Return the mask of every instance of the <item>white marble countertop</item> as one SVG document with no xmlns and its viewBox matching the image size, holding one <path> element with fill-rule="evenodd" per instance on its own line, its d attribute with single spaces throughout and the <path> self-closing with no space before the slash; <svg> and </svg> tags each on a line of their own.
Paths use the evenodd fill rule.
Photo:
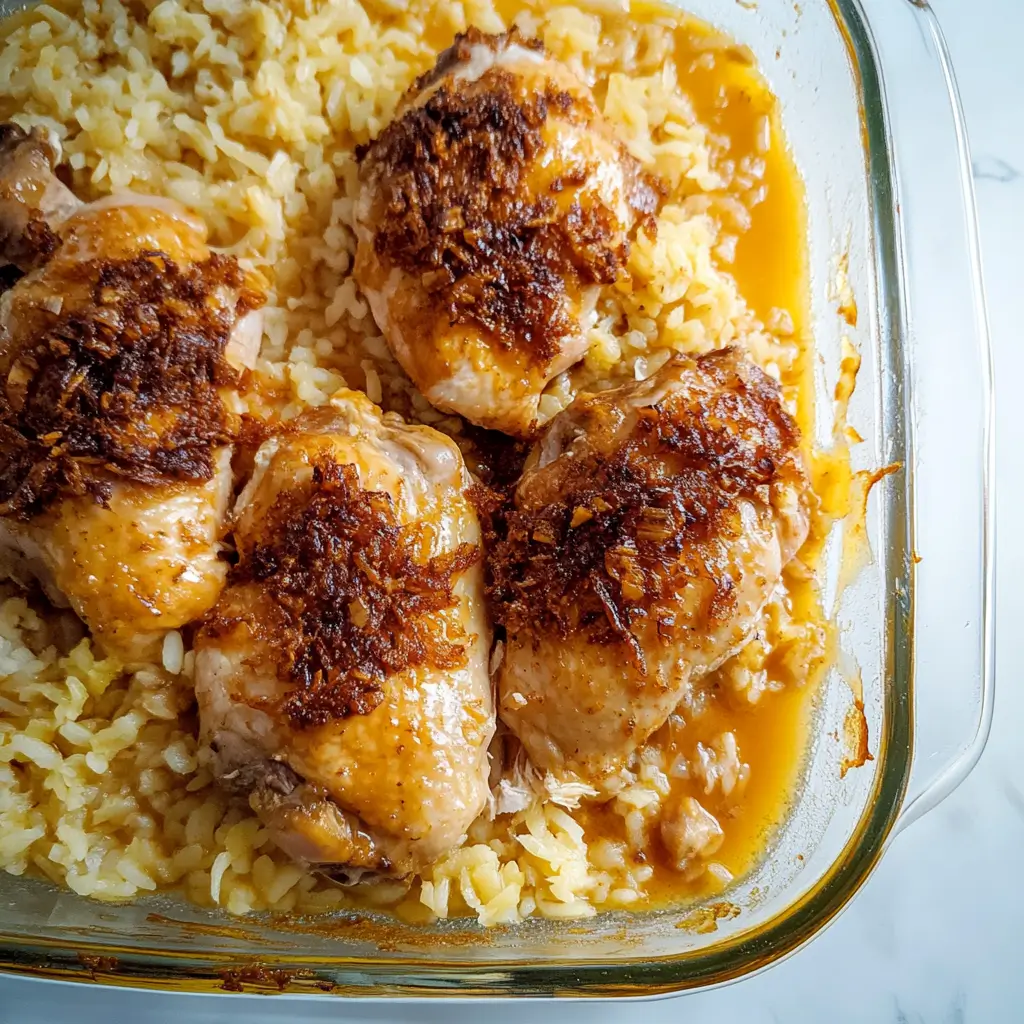
<svg viewBox="0 0 1024 1024">
<path fill-rule="evenodd" d="M 972 145 L 997 373 L 999 581 L 998 606 L 997 702 L 991 741 L 977 770 L 948 801 L 901 836 L 849 910 L 811 945 L 770 971 L 720 990 L 646 1004 L 494 1006 L 484 1010 L 489 1024 L 519 1021 L 526 1014 L 539 1022 L 712 1021 L 902 1024 L 1015 1024 L 1024 1020 L 1024 743 L 1024 691 L 1019 674 L 1024 661 L 1024 600 L 1018 588 L 1024 575 L 1024 531 L 1017 529 L 1024 491 L 1018 445 L 1024 443 L 1024 407 L 1015 386 L 1024 376 L 1024 332 L 1021 328 L 1021 300 L 1024 284 L 1024 62 L 1019 54 L 1024 32 L 1024 4 L 1019 0 L 933 0 L 951 48 L 965 106 Z M 295 1002 L 283 998 L 172 996 L 0 978 L 0 1024 L 32 1022 L 167 1021 L 187 1015 L 190 1024 L 232 1018 L 251 1024 L 274 1020 L 417 1021 L 477 1021 L 482 1007 L 455 1008 Z"/>
</svg>

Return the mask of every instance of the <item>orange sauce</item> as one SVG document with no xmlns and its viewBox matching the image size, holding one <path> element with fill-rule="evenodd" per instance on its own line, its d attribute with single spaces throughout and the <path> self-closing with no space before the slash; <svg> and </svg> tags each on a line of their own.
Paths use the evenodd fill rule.
<svg viewBox="0 0 1024 1024">
<path fill-rule="evenodd" d="M 720 157 L 740 164 L 745 158 L 764 161 L 765 201 L 748 207 L 751 217 L 750 229 L 740 236 L 732 269 L 745 300 L 762 321 L 767 321 L 774 307 L 784 309 L 791 314 L 799 337 L 806 326 L 809 302 L 805 206 L 803 184 L 785 140 L 778 102 L 755 66 L 752 55 L 694 19 L 686 19 L 676 33 L 675 59 L 684 91 L 692 102 L 697 120 L 726 142 Z M 664 13 L 660 5 L 632 5 L 633 17 L 639 20 L 648 12 Z"/>
<path fill-rule="evenodd" d="M 703 793 L 703 785 L 693 780 L 672 779 L 672 796 L 692 796 L 718 819 L 724 831 L 724 842 L 711 859 L 725 866 L 737 879 L 747 873 L 760 859 L 787 812 L 798 778 L 812 707 L 813 687 L 792 687 L 764 695 L 758 704 L 740 710 L 734 704 L 714 703 L 698 718 L 687 724 L 685 749 L 692 751 L 698 741 L 707 745 L 722 732 L 730 729 L 736 738 L 741 760 L 750 766 L 750 776 L 740 799 L 732 801 Z M 648 895 L 648 906 L 671 904 L 710 893 L 719 886 L 713 877 L 703 876 L 690 883 L 679 874 L 658 837 L 657 828 L 651 828 L 645 860 L 655 871 L 644 887 Z M 624 840 L 623 819 L 607 804 L 584 807 L 573 814 L 583 825 L 588 843 L 599 838 Z"/>
<path fill-rule="evenodd" d="M 751 202 L 751 190 L 726 192 L 744 203 L 750 215 L 749 228 L 739 236 L 731 269 L 745 301 L 760 320 L 769 324 L 776 309 L 789 313 L 801 354 L 789 379 L 782 381 L 796 402 L 797 417 L 806 437 L 813 437 L 814 416 L 806 214 L 803 184 L 784 136 L 778 103 L 747 52 L 701 22 L 684 16 L 675 33 L 675 60 L 684 92 L 690 97 L 696 117 L 714 136 L 716 161 L 763 162 L 760 202 Z M 672 779 L 672 797 L 692 796 L 720 820 L 725 840 L 712 859 L 738 877 L 750 871 L 766 852 L 795 795 L 811 725 L 816 684 L 830 658 L 833 642 L 830 635 L 825 652 L 796 679 L 782 658 L 767 658 L 768 677 L 784 684 L 780 690 L 765 693 L 757 703 L 744 706 L 740 698 L 726 695 L 714 677 L 708 684 L 712 694 L 704 712 L 685 725 L 681 751 L 691 757 L 698 741 L 707 745 L 725 730 L 734 733 L 741 761 L 749 766 L 749 777 L 740 798 L 704 794 L 701 781 Z M 654 827 L 644 859 L 655 871 L 645 886 L 649 907 L 707 895 L 721 884 L 708 875 L 687 883 L 671 863 Z M 845 450 L 834 459 L 818 456 L 811 465 L 815 488 L 823 501 L 808 544 L 814 563 L 831 524 L 830 507 L 845 505 L 842 494 L 850 484 Z M 608 804 L 575 811 L 589 842 L 599 838 L 624 839 L 623 819 Z M 787 573 L 790 608 L 795 621 L 823 621 L 815 585 Z M 681 17 L 656 3 L 633 3 L 629 17 L 635 21 Z"/>
</svg>

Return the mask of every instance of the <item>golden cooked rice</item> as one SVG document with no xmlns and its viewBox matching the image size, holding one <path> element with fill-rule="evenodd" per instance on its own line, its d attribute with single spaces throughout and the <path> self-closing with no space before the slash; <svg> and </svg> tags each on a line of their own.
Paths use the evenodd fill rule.
<svg viewBox="0 0 1024 1024">
<path fill-rule="evenodd" d="M 272 285 L 259 370 L 266 398 L 290 417 L 344 385 L 364 388 L 373 400 L 458 435 L 460 423 L 433 410 L 396 366 L 350 274 L 354 247 L 351 219 L 357 180 L 352 148 L 379 133 L 411 80 L 431 64 L 438 49 L 471 23 L 494 32 L 508 27 L 490 0 L 140 0 L 82 0 L 62 10 L 44 3 L 0 26 L 0 117 L 56 130 L 83 198 L 125 189 L 170 195 L 205 217 L 213 243 L 260 266 Z M 11 589 L 0 606 L 0 867 L 13 874 L 39 873 L 85 896 L 118 900 L 173 886 L 193 901 L 241 914 L 255 909 L 320 912 L 346 903 L 346 893 L 286 860 L 247 807 L 228 802 L 199 763 L 190 677 L 192 657 L 175 631 L 165 639 L 162 664 L 126 676 L 112 660 L 98 660 L 86 637 L 68 652 L 66 619 L 38 613 Z M 653 238 L 641 233 L 630 256 L 631 287 L 605 296 L 583 373 L 558 379 L 543 399 L 545 415 L 564 407 L 582 382 L 648 375 L 675 350 L 699 352 L 737 341 L 767 370 L 788 383 L 798 346 L 767 331 L 747 309 L 726 267 L 748 213 L 734 197 L 759 189 L 758 166 L 717 167 L 709 139 L 676 81 L 671 23 L 637 24 L 613 4 L 547 8 L 539 0 L 516 19 L 588 81 L 606 83 L 597 96 L 633 151 L 671 188 Z M 627 839 L 587 841 L 571 809 L 579 793 L 506 779 L 495 795 L 497 817 L 481 816 L 465 844 L 433 867 L 420 884 L 384 883 L 362 892 L 363 905 L 400 905 L 414 918 L 474 912 L 483 924 L 509 923 L 534 914 L 560 919 L 641 902 L 653 869 L 629 857 L 668 790 L 668 767 L 651 758 L 614 802 Z M 752 703 L 770 686 L 763 665 L 768 649 L 789 644 L 796 666 L 821 652 L 821 628 L 793 622 L 779 605 L 771 611 L 760 650 L 753 644 L 721 676 L 729 687 Z M 731 732 L 702 747 L 690 768 L 708 791 L 741 792 L 747 773 Z M 693 803 L 694 848 L 707 851 L 702 868 L 722 886 L 732 877 L 712 856 L 719 838 Z M 787 315 L 779 312 L 772 327 L 785 332 Z"/>
</svg>

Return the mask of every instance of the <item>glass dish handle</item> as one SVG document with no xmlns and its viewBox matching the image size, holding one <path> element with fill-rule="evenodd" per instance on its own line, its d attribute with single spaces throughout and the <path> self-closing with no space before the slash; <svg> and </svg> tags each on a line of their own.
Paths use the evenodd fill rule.
<svg viewBox="0 0 1024 1024">
<path fill-rule="evenodd" d="M 914 677 L 913 684 L 914 753 L 910 780 L 893 836 L 936 806 L 964 780 L 980 758 L 990 731 L 994 693 L 994 477 L 992 368 L 969 146 L 961 103 L 944 38 L 935 15 L 925 0 L 863 0 L 874 24 L 885 23 L 880 50 L 888 102 L 890 139 L 895 156 L 896 197 L 902 220 L 898 271 L 906 283 L 907 307 L 902 311 L 910 400 L 903 396 L 910 450 L 914 452 L 911 535 L 915 564 L 906 568 L 915 581 L 913 608 Z M 956 150 L 932 141 L 956 135 Z"/>
</svg>

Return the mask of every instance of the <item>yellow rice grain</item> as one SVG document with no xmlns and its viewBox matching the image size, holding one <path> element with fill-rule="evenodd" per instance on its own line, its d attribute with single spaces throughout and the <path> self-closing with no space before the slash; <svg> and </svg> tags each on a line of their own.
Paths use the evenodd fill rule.
<svg viewBox="0 0 1024 1024">
<path fill-rule="evenodd" d="M 351 275 L 354 244 L 352 213 L 358 178 L 352 149 L 382 130 L 410 82 L 433 62 L 437 44 L 471 24 L 493 32 L 509 26 L 490 0 L 379 0 L 371 5 L 352 0 L 146 0 L 82 0 L 73 4 L 40 5 L 0 25 L 0 118 L 54 129 L 84 199 L 121 189 L 167 194 L 195 210 L 209 225 L 212 243 L 260 268 L 271 284 L 257 378 L 279 398 L 249 397 L 250 411 L 292 417 L 352 381 L 364 381 L 370 399 L 456 434 L 460 424 L 432 409 L 398 369 Z M 13 590 L 0 593 L 0 867 L 16 876 L 30 869 L 97 899 L 125 899 L 161 886 L 177 886 L 190 899 L 237 913 L 266 909 L 324 913 L 346 903 L 347 894 L 287 860 L 247 808 L 220 794 L 197 756 L 190 677 L 193 659 L 179 632 L 167 633 L 160 663 L 131 673 L 83 640 L 63 657 L 49 622 Z M 544 416 L 566 407 L 581 387 L 653 373 L 673 351 L 699 352 L 735 341 L 776 374 L 792 366 L 798 351 L 784 310 L 766 328 L 754 319 L 725 269 L 737 224 L 722 232 L 723 212 L 695 201 L 730 184 L 669 60 L 673 27 L 647 28 L 640 48 L 625 0 L 551 7 L 526 3 L 516 19 L 589 82 L 603 82 L 603 109 L 635 155 L 658 173 L 671 189 L 653 236 L 641 232 L 630 257 L 631 288 L 604 296 L 582 369 L 557 377 L 540 402 Z M 419 883 L 377 887 L 365 898 L 380 907 L 410 899 L 440 918 L 472 910 L 484 925 L 508 924 L 535 914 L 556 918 L 590 917 L 601 907 L 641 904 L 650 867 L 627 870 L 627 843 L 588 840 L 571 811 L 535 799 L 524 810 L 475 823 L 470 841 L 425 870 Z M 617 798 L 629 845 L 639 848 L 668 782 L 658 767 Z M 753 702 L 764 688 L 753 661 L 729 683 Z M 820 635 L 795 633 L 788 649 L 795 665 L 823 645 Z M 744 187 L 757 191 L 757 166 L 749 166 Z M 725 867 L 710 869 L 724 885 Z"/>
</svg>

